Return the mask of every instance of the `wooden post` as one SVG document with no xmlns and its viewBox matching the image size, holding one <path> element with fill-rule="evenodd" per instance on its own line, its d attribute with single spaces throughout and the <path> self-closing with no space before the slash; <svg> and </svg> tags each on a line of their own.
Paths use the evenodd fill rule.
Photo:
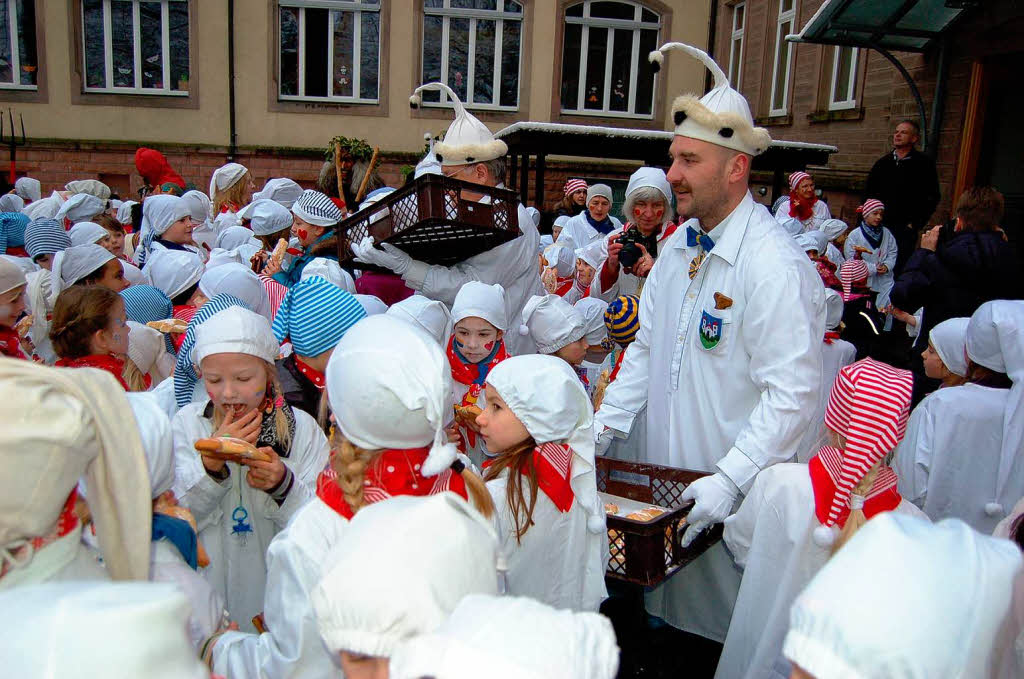
<svg viewBox="0 0 1024 679">
<path fill-rule="evenodd" d="M 379 153 L 379 147 L 375 147 L 367 169 L 361 183 L 355 199 L 356 205 L 356 209 L 358 209 L 358 205 L 363 199 L 367 184 L 377 162 Z"/>
<path fill-rule="evenodd" d="M 343 186 L 343 174 L 341 166 L 341 156 L 342 148 L 340 142 L 335 142 L 334 147 L 334 163 L 336 174 L 338 189 L 338 196 L 342 203 L 345 204 L 345 200 Z M 344 213 L 344 206 L 342 209 Z"/>
</svg>

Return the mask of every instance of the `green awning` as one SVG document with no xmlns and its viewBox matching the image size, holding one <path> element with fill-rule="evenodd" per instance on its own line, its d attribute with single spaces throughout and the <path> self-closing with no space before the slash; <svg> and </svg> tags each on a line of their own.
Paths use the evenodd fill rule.
<svg viewBox="0 0 1024 679">
<path fill-rule="evenodd" d="M 975 0 L 827 0 L 797 35 L 788 37 L 791 41 L 859 47 L 879 47 L 886 50 L 922 52 L 965 11 L 977 4 Z"/>
</svg>

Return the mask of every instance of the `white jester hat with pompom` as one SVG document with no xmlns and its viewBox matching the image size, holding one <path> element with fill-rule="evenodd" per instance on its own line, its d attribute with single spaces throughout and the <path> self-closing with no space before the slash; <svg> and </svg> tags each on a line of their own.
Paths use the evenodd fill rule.
<svg viewBox="0 0 1024 679">
<path fill-rule="evenodd" d="M 442 141 L 434 145 L 432 151 L 443 167 L 484 162 L 506 156 L 508 149 L 504 141 L 494 138 L 493 134 L 485 124 L 468 112 L 453 90 L 445 84 L 435 82 L 422 85 L 416 89 L 410 99 L 410 105 L 417 109 L 422 103 L 422 91 L 444 91 L 455 108 L 455 118 L 449 127 Z"/>
</svg>

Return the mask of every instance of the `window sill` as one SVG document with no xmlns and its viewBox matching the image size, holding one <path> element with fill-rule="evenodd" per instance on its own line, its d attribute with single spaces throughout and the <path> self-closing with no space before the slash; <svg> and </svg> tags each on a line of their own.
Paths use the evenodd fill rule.
<svg viewBox="0 0 1024 679">
<path fill-rule="evenodd" d="M 4 86 L 0 86 L 0 101 L 14 103 L 47 103 L 46 93 L 37 86 L 22 86 L 18 87 Z"/>
<path fill-rule="evenodd" d="M 86 105 L 128 107 L 182 109 L 199 109 L 198 94 L 194 91 L 177 94 L 146 94 L 82 91 L 73 91 L 71 101 L 72 105 Z"/>
<path fill-rule="evenodd" d="M 765 127 L 774 127 L 791 126 L 793 123 L 793 118 L 791 114 L 785 115 L 774 115 L 755 119 L 755 125 Z"/>
<path fill-rule="evenodd" d="M 274 112 L 323 114 L 384 117 L 388 116 L 388 108 L 384 102 L 370 103 L 344 102 L 327 99 L 306 98 L 301 100 L 293 99 L 273 99 L 269 104 L 269 110 Z"/>
<path fill-rule="evenodd" d="M 810 113 L 806 117 L 811 124 L 817 124 L 844 121 L 856 121 L 863 120 L 864 116 L 864 107 L 857 107 L 857 108 L 830 110 L 821 110 Z"/>
<path fill-rule="evenodd" d="M 505 111 L 489 109 L 468 109 L 474 116 L 483 122 L 507 123 L 511 124 L 522 119 L 518 110 L 509 110 Z M 410 110 L 410 117 L 414 119 L 435 119 L 451 121 L 454 115 L 454 107 L 441 106 L 433 103 Z"/>
<path fill-rule="evenodd" d="M 589 112 L 583 113 L 575 113 L 559 112 L 552 116 L 552 122 L 582 125 L 594 125 L 598 126 L 652 130 L 665 130 L 664 125 L 662 121 L 649 116 L 630 117 L 621 115 L 604 115 Z"/>
</svg>

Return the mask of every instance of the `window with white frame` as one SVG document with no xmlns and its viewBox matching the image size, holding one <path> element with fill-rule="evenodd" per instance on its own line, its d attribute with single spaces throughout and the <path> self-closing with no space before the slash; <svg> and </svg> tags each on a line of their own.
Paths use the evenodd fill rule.
<svg viewBox="0 0 1024 679">
<path fill-rule="evenodd" d="M 795 32 L 796 0 L 779 0 L 779 8 L 775 41 L 775 55 L 773 69 L 770 105 L 770 115 L 786 115 L 788 111 L 788 103 L 790 79 L 792 67 L 793 44 L 785 40 L 786 36 Z"/>
<path fill-rule="evenodd" d="M 740 2 L 733 6 L 732 25 L 730 44 L 728 76 L 731 84 L 735 89 L 739 90 L 741 86 L 745 20 L 745 2 Z"/>
<path fill-rule="evenodd" d="M 187 96 L 189 77 L 189 9 L 187 0 L 82 0 L 82 26 L 84 65 L 84 91 L 129 94 Z"/>
<path fill-rule="evenodd" d="M 587 0 L 567 8 L 562 66 L 561 113 L 607 116 L 652 118 L 655 90 L 655 74 L 647 63 L 647 55 L 659 47 L 660 15 L 636 2 Z"/>
<path fill-rule="evenodd" d="M 279 99 L 297 101 L 335 101 L 345 103 L 377 104 L 379 95 L 380 33 L 380 0 L 279 0 Z"/>
<path fill-rule="evenodd" d="M 0 89 L 12 89 L 37 90 L 36 12 L 34 0 L 0 0 Z"/>
<path fill-rule="evenodd" d="M 518 110 L 522 40 L 523 5 L 512 0 L 423 0 L 424 15 L 421 82 L 442 82 L 447 84 L 467 107 L 486 110 Z M 450 105 L 446 94 L 432 91 L 423 93 L 423 102 Z"/>
<path fill-rule="evenodd" d="M 858 49 L 851 47 L 835 46 L 834 51 L 829 106 L 829 110 L 841 110 L 856 108 L 856 93 L 855 88 L 856 84 Z"/>
</svg>

